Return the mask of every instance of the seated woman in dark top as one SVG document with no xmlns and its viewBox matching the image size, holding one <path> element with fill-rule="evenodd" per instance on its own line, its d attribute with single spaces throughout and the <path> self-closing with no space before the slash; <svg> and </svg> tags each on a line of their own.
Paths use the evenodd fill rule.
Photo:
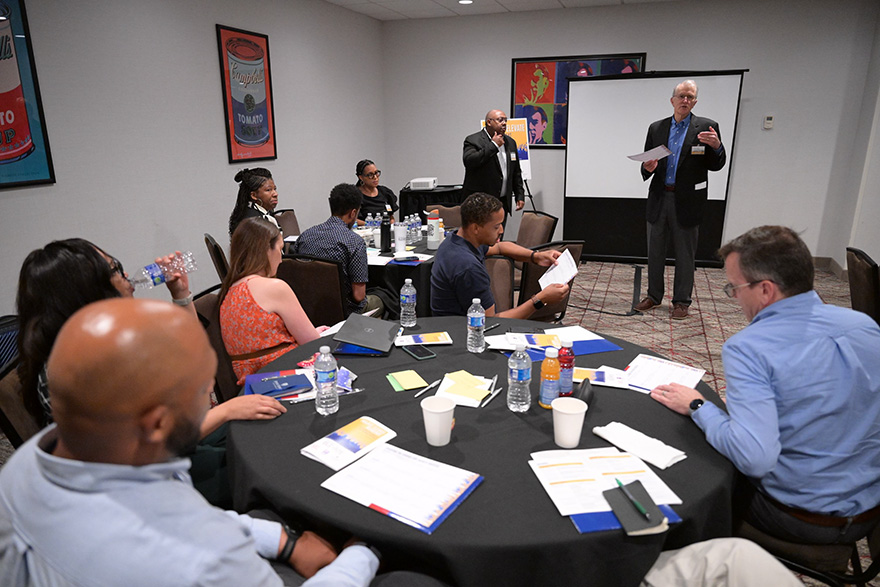
<svg viewBox="0 0 880 587">
<path fill-rule="evenodd" d="M 278 201 L 278 195 L 276 186 L 270 171 L 264 168 L 255 168 L 251 169 L 245 168 L 236 173 L 234 180 L 240 185 L 235 206 L 229 218 L 229 233 L 231 237 L 239 223 L 245 218 L 254 217 L 262 217 L 278 227 L 274 214 Z"/>
<path fill-rule="evenodd" d="M 388 214 L 392 222 L 394 222 L 393 213 L 398 210 L 397 197 L 392 190 L 379 184 L 380 173 L 373 161 L 366 159 L 357 163 L 356 174 L 358 178 L 356 185 L 362 193 L 362 203 L 357 221 L 358 225 L 363 225 L 367 214 Z"/>
</svg>

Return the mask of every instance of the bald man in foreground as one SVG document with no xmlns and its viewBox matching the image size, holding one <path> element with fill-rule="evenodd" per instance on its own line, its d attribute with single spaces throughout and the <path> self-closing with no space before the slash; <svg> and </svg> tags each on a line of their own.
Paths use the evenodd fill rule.
<svg viewBox="0 0 880 587">
<path fill-rule="evenodd" d="M 90 304 L 73 315 L 59 333 L 48 362 L 48 377 L 55 422 L 19 448 L 0 472 L 0 586 L 67 585 L 147 586 L 198 585 L 272 586 L 288 584 L 325 585 L 368 585 L 380 564 L 375 554 L 364 545 L 351 545 L 338 555 L 331 545 L 310 531 L 299 535 L 277 523 L 213 508 L 194 490 L 188 477 L 189 459 L 179 457 L 194 448 L 207 409 L 217 361 L 203 328 L 194 317 L 174 305 L 154 300 L 114 299 Z M 283 581 L 265 559 L 276 559 L 292 566 L 299 576 L 288 570 Z"/>
</svg>

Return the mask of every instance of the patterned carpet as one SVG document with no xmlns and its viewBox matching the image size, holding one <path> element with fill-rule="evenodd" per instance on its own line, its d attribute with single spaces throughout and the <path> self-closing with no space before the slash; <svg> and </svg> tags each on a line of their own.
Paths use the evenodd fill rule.
<svg viewBox="0 0 880 587">
<path fill-rule="evenodd" d="M 671 320 L 669 298 L 659 307 L 642 315 L 622 316 L 631 310 L 633 289 L 634 265 L 589 262 L 581 265 L 575 282 L 569 307 L 563 322 L 567 325 L 580 325 L 592 331 L 621 338 L 648 348 L 672 360 L 705 369 L 704 381 L 723 397 L 726 387 L 721 359 L 721 347 L 725 340 L 746 326 L 747 322 L 734 299 L 727 298 L 722 289 L 727 280 L 723 269 L 697 269 L 690 315 L 686 320 Z M 850 308 L 849 285 L 828 271 L 816 271 L 815 289 L 825 302 Z M 0 467 L 8 458 L 13 449 L 5 437 L 0 433 Z M 671 292 L 673 271 L 671 267 L 667 269 L 666 292 Z M 871 563 L 866 546 L 862 544 L 863 568 Z M 642 285 L 639 300 L 646 290 L 646 269 L 642 266 Z M 809 586 L 822 584 L 805 578 L 804 583 Z M 880 587 L 880 580 L 868 584 Z"/>
</svg>

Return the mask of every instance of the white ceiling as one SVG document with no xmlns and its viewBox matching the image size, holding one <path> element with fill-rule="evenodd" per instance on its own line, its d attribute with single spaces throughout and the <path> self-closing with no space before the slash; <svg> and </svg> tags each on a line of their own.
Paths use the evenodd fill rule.
<svg viewBox="0 0 880 587">
<path fill-rule="evenodd" d="M 467 5 L 459 4 L 457 0 L 324 0 L 381 21 L 476 15 L 511 12 L 603 6 L 666 1 L 672 0 L 473 0 L 472 4 Z"/>
</svg>

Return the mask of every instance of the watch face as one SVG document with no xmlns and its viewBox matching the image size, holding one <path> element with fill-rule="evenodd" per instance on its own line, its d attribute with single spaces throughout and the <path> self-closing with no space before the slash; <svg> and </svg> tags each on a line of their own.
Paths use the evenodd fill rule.
<svg viewBox="0 0 880 587">
<path fill-rule="evenodd" d="M 695 399 L 690 403 L 689 407 L 691 411 L 695 411 L 696 410 L 702 406 L 704 402 L 704 400 L 700 399 Z"/>
</svg>

